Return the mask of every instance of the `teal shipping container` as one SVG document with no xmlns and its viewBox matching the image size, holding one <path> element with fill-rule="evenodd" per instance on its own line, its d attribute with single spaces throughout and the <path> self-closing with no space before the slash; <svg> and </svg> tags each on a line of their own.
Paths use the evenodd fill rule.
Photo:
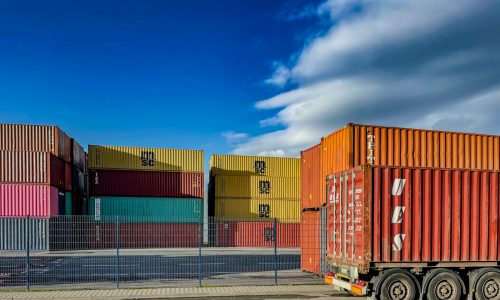
<svg viewBox="0 0 500 300">
<path fill-rule="evenodd" d="M 71 216 L 72 214 L 72 193 L 70 192 L 66 192 L 65 195 L 65 215 L 67 216 Z"/>
<path fill-rule="evenodd" d="M 89 199 L 88 204 L 88 212 L 93 221 L 114 222 L 118 216 L 119 223 L 198 223 L 202 214 L 202 199 L 198 198 L 161 198 L 139 197 L 100 197 L 96 196 Z"/>
</svg>

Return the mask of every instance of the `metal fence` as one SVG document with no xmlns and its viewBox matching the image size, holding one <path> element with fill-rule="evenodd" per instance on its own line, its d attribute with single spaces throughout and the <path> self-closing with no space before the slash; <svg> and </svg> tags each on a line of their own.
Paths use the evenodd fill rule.
<svg viewBox="0 0 500 300">
<path fill-rule="evenodd" d="M 94 216 L 60 216 L 47 219 L 0 217 L 0 289 L 65 289 L 88 288 L 156 287 L 221 286 L 232 285 L 321 284 L 321 279 L 312 273 L 301 271 L 301 251 L 318 254 L 307 258 L 309 264 L 320 264 L 320 233 L 315 226 L 303 227 L 298 219 L 210 219 L 128 217 L 102 217 L 96 221 Z M 301 243 L 304 235 L 318 235 L 318 243 Z"/>
</svg>

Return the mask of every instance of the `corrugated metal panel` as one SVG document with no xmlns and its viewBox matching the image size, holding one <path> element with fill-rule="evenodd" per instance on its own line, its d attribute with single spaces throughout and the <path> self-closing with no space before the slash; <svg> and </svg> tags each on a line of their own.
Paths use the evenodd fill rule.
<svg viewBox="0 0 500 300">
<path fill-rule="evenodd" d="M 0 151 L 0 161 L 2 161 L 2 165 L 0 167 L 0 182 L 7 183 L 31 183 L 48 184 L 53 185 L 59 188 L 65 188 L 65 182 L 64 161 L 57 157 L 47 152 L 8 151 Z"/>
<path fill-rule="evenodd" d="M 330 264 L 327 263 L 326 259 L 327 255 L 328 239 L 328 207 L 324 206 L 320 208 L 320 274 L 323 275 L 327 272 L 332 272 L 333 270 Z"/>
<path fill-rule="evenodd" d="M 333 201 L 329 208 L 329 234 L 337 237 L 337 242 L 329 241 L 329 253 L 334 262 L 366 266 L 371 262 L 411 262 L 474 261 L 497 261 L 499 257 L 498 237 L 499 194 L 500 177 L 498 171 L 455 169 L 378 167 L 357 167 L 354 188 L 351 171 L 336 175 L 329 183 L 329 198 Z M 340 215 L 354 215 L 354 249 L 352 249 L 352 232 L 345 218 L 340 219 Z M 353 212 L 351 207 L 362 207 L 365 209 Z M 363 253 L 372 253 L 371 257 L 363 258 Z"/>
<path fill-rule="evenodd" d="M 259 175 L 275 177 L 300 177 L 300 160 L 296 158 L 266 157 L 260 156 L 219 155 L 212 155 L 210 162 L 211 174 L 216 175 L 246 176 L 251 175 Z"/>
<path fill-rule="evenodd" d="M 90 195 L 121 196 L 160 197 L 204 198 L 204 173 L 171 172 L 143 171 L 105 170 L 89 170 L 90 180 Z"/>
<path fill-rule="evenodd" d="M 59 157 L 68 162 L 71 162 L 71 150 L 69 137 L 61 130 L 55 126 L 26 125 L 16 124 L 0 124 L 0 150 L 29 151 L 34 151 L 49 152 Z"/>
<path fill-rule="evenodd" d="M 320 242 L 321 228 L 320 211 L 307 211 L 301 213 L 300 239 L 301 255 L 301 270 L 317 274 L 320 274 Z"/>
<path fill-rule="evenodd" d="M 0 250 L 26 250 L 27 242 L 28 237 L 29 248 L 32 250 L 48 250 L 48 234 L 49 232 L 48 219 L 5 218 L 0 218 Z"/>
<path fill-rule="evenodd" d="M 58 189 L 52 186 L 35 184 L 0 184 L 0 216 L 19 216 L 46 217 L 58 214 Z"/>
<path fill-rule="evenodd" d="M 132 223 L 143 223 L 148 222 L 153 223 L 158 222 L 181 223 L 197 223 L 202 213 L 202 199 L 192 198 L 164 198 L 118 197 L 91 197 L 88 206 L 89 215 L 94 217 L 94 220 L 111 222 L 118 215 L 121 222 Z"/>
<path fill-rule="evenodd" d="M 281 222 L 300 223 L 300 200 L 296 199 L 262 199 L 220 198 L 215 198 L 215 217 L 224 218 L 264 220 L 277 218 Z"/>
<path fill-rule="evenodd" d="M 84 170 L 86 169 L 85 160 L 85 152 L 83 148 L 75 139 L 71 139 L 72 149 L 72 159 L 73 165 L 80 169 L 80 170 Z"/>
<path fill-rule="evenodd" d="M 273 199 L 300 199 L 300 178 L 294 178 L 271 177 L 263 176 L 229 176 L 219 175 L 215 177 L 215 198 L 250 198 Z"/>
<path fill-rule="evenodd" d="M 231 222 L 221 221 L 216 223 L 217 246 L 222 247 L 274 247 L 274 222 Z M 278 247 L 299 247 L 300 243 L 300 223 L 277 223 L 276 234 L 278 238 L 276 243 Z"/>
<path fill-rule="evenodd" d="M 301 190 L 301 208 L 304 209 L 321 207 L 324 202 L 324 198 L 322 198 L 323 191 L 325 188 L 325 179 L 321 177 L 321 143 L 315 146 L 301 152 Z"/>
<path fill-rule="evenodd" d="M 103 146 L 89 145 L 89 169 L 147 170 L 166 171 L 191 172 L 204 172 L 203 150 L 198 150 L 165 149 L 157 148 L 129 147 L 119 146 Z"/>
<path fill-rule="evenodd" d="M 70 192 L 66 192 L 65 195 L 65 210 L 64 215 L 68 216 L 72 215 L 72 194 Z"/>
</svg>

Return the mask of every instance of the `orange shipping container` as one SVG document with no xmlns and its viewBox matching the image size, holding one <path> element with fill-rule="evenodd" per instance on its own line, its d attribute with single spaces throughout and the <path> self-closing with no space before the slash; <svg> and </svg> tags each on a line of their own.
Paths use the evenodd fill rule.
<svg viewBox="0 0 500 300">
<path fill-rule="evenodd" d="M 321 228 L 320 219 L 320 211 L 306 211 L 301 214 L 300 236 L 301 258 L 301 270 L 317 274 L 321 274 L 320 265 L 321 264 L 320 257 L 320 232 Z"/>
<path fill-rule="evenodd" d="M 500 170 L 500 136 L 465 133 L 403 128 L 353 124 L 349 124 L 324 138 L 321 142 L 322 151 L 321 172 L 321 178 L 326 178 L 328 175 L 360 165 L 367 164 L 378 166 L 424 167 L 431 168 L 452 168 L 490 170 Z M 322 181 L 318 188 L 321 192 L 322 205 L 326 197 L 324 185 Z"/>
<path fill-rule="evenodd" d="M 300 168 L 301 176 L 301 210 L 320 207 L 324 201 L 321 195 L 321 189 L 325 184 L 325 180 L 321 175 L 321 144 L 319 144 L 301 152 L 301 164 Z"/>
<path fill-rule="evenodd" d="M 23 151 L 34 151 L 49 152 L 59 157 L 67 162 L 71 162 L 71 140 L 62 130 L 55 126 L 32 125 L 10 124 L 0 124 L 0 150 Z"/>
</svg>

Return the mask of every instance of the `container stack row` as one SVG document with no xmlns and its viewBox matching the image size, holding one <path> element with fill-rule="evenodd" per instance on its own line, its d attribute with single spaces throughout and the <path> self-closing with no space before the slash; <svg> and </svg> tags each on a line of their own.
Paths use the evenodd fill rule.
<svg viewBox="0 0 500 300">
<path fill-rule="evenodd" d="M 89 216 L 94 222 L 95 230 L 90 230 L 90 239 L 94 247 L 108 248 L 115 243 L 115 228 L 119 229 L 121 246 L 133 248 L 138 247 L 165 247 L 198 245 L 198 232 L 203 217 L 204 177 L 203 151 L 191 150 L 89 145 L 89 183 L 90 197 L 87 209 Z"/>
<path fill-rule="evenodd" d="M 212 236 L 218 246 L 272 246 L 275 232 L 282 238 L 278 242 L 278 247 L 298 246 L 298 235 L 300 216 L 300 159 L 254 156 L 226 155 L 213 155 L 210 160 L 209 201 L 209 215 L 213 217 L 215 228 L 210 232 L 216 232 Z"/>
<path fill-rule="evenodd" d="M 302 233 L 317 230 L 318 234 L 311 235 L 301 234 L 302 244 L 302 270 L 323 274 L 325 267 L 340 263 L 349 264 L 344 259 L 355 259 L 339 253 L 369 251 L 369 245 L 350 240 L 351 237 L 363 236 L 371 230 L 364 222 L 373 216 L 372 222 L 376 227 L 381 222 L 389 222 L 388 216 L 392 216 L 394 211 L 401 212 L 397 216 L 403 224 L 409 224 L 404 215 L 411 209 L 399 203 L 398 197 L 407 192 L 405 188 L 414 177 L 406 174 L 425 174 L 431 172 L 438 175 L 433 184 L 439 189 L 442 182 L 452 179 L 446 178 L 448 172 L 474 172 L 483 170 L 491 172 L 500 171 L 500 136 L 429 130 L 349 124 L 321 139 L 318 145 L 301 152 L 301 183 Z M 397 257 L 409 249 L 416 241 L 402 238 L 411 234 L 403 232 L 397 237 L 388 239 L 396 243 L 385 247 L 392 253 L 386 255 Z M 382 192 L 384 204 L 381 208 L 385 213 L 382 220 L 377 220 L 377 207 L 365 207 L 372 204 L 359 201 L 371 201 L 369 195 L 375 195 Z M 433 207 L 440 210 L 441 197 L 449 194 L 440 194 Z M 425 191 L 415 190 L 413 198 L 420 197 Z M 367 186 L 373 182 L 384 182 L 384 186 Z M 499 204 L 497 198 L 488 204 L 496 208 Z M 386 176 L 382 181 L 375 176 L 381 172 Z M 341 222 L 344 218 L 353 224 L 346 226 Z M 485 180 L 484 184 L 493 182 L 490 189 L 496 187 L 496 182 Z M 412 210 L 416 204 L 422 209 L 423 203 L 412 203 Z M 351 243 L 362 248 L 352 250 Z M 426 180 L 423 176 L 415 180 Z M 470 187 L 477 186 L 472 181 Z M 358 183 L 367 183 L 362 185 L 358 187 Z M 446 229 L 437 228 L 439 232 Z M 397 169 L 393 175 L 393 167 Z M 436 242 L 441 238 L 436 236 Z M 410 225 L 403 225 L 408 229 Z"/>
<path fill-rule="evenodd" d="M 0 124 L 0 216 L 43 218 L 61 215 L 72 215 L 74 207 L 83 202 L 83 198 L 86 194 L 85 180 L 85 153 L 76 140 L 69 137 L 59 128 L 55 126 Z M 79 196 L 75 199 L 73 195 Z"/>
</svg>

